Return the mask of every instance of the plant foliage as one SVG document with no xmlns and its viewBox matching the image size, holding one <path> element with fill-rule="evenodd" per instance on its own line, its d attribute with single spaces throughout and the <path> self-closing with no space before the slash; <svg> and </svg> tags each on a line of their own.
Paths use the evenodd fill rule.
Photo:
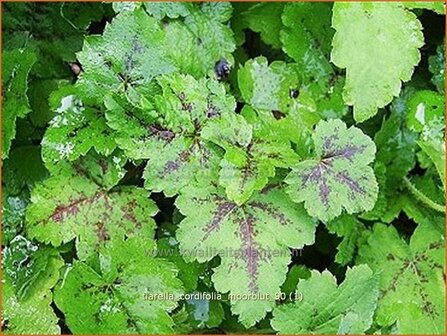
<svg viewBox="0 0 447 336">
<path fill-rule="evenodd" d="M 445 5 L 441 2 L 288 2 L 240 3 L 218 2 L 10 3 L 2 4 L 2 333 L 9 334 L 276 334 L 445 334 L 445 26 Z"/>
</svg>

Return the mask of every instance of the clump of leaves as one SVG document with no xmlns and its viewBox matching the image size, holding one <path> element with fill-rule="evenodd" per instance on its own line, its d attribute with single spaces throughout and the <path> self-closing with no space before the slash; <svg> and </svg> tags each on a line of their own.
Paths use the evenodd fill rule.
<svg viewBox="0 0 447 336">
<path fill-rule="evenodd" d="M 442 334 L 445 329 L 445 96 L 445 30 L 432 24 L 446 14 L 441 2 L 235 3 L 132 2 L 128 3 L 67 4 L 7 3 L 3 7 L 2 215 L 2 332 L 14 334 L 171 334 L 176 333 L 339 334 Z"/>
</svg>

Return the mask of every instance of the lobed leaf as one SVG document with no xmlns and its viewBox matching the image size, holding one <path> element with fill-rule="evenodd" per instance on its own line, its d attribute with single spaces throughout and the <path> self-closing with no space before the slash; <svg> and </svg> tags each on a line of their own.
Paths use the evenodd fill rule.
<svg viewBox="0 0 447 336">
<path fill-rule="evenodd" d="M 372 325 L 373 312 L 377 303 L 378 291 L 378 278 L 366 264 L 347 269 L 345 280 L 338 287 L 335 278 L 329 271 L 322 272 L 312 271 L 310 278 L 299 281 L 296 290 L 301 295 L 303 300 L 276 307 L 274 311 L 271 326 L 281 334 L 351 334 L 364 333 Z"/>
<path fill-rule="evenodd" d="M 72 267 L 68 269 L 62 280 L 55 290 L 55 303 L 65 316 L 67 325 L 73 333 L 108 334 L 113 333 L 134 334 L 138 333 L 147 334 L 168 334 L 173 332 L 173 322 L 168 313 L 176 308 L 178 300 L 183 292 L 181 281 L 176 278 L 177 271 L 172 264 L 164 260 L 150 257 L 150 251 L 153 247 L 152 239 L 148 241 L 140 237 L 136 237 L 121 241 L 117 241 L 100 250 L 98 268 L 92 266 L 85 262 L 76 261 Z M 153 299 L 149 295 L 162 295 L 166 293 L 172 294 L 173 298 L 163 299 Z"/>
<path fill-rule="evenodd" d="M 285 180 L 288 185 L 287 191 L 292 199 L 296 202 L 303 202 L 308 213 L 324 221 L 330 220 L 340 215 L 343 209 L 350 213 L 372 210 L 377 198 L 378 188 L 373 170 L 368 164 L 373 161 L 376 148 L 372 140 L 359 129 L 354 127 L 347 128 L 341 120 L 331 120 L 329 121 L 321 121 L 316 127 L 312 137 L 315 145 L 315 158 L 302 161 L 295 166 Z"/>
<path fill-rule="evenodd" d="M 122 240 L 128 237 L 142 235 L 153 237 L 155 225 L 154 221 L 151 217 L 157 212 L 157 208 L 144 189 L 131 186 L 123 186 L 112 189 L 108 183 L 102 184 L 94 175 L 96 170 L 90 165 L 90 169 L 84 170 L 82 166 L 74 167 L 64 166 L 59 172 L 35 187 L 31 194 L 31 203 L 27 208 L 26 218 L 28 235 L 42 242 L 58 246 L 75 238 L 78 258 L 84 260 L 100 247 L 116 240 Z M 106 174 L 116 163 L 111 159 L 107 162 L 101 162 L 100 171 Z M 86 175 L 89 170 L 93 171 L 92 175 Z M 106 177 L 105 181 L 109 181 Z"/>
<path fill-rule="evenodd" d="M 414 14 L 406 10 L 402 3 L 383 3 L 369 2 L 367 3 L 338 3 L 334 5 L 332 25 L 336 31 L 332 45 L 331 61 L 340 68 L 346 69 L 346 81 L 344 91 L 344 99 L 347 105 L 354 105 L 354 117 L 357 122 L 365 121 L 375 115 L 378 109 L 390 103 L 394 96 L 398 96 L 401 89 L 401 83 L 410 80 L 414 68 L 420 61 L 419 49 L 424 43 L 421 24 Z"/>
<path fill-rule="evenodd" d="M 223 293 L 229 292 L 234 295 L 254 295 L 255 298 L 246 300 L 235 297 L 231 300 L 232 312 L 239 315 L 239 321 L 246 327 L 252 326 L 273 309 L 276 295 L 285 279 L 290 258 L 289 248 L 300 248 L 314 241 L 315 223 L 301 206 L 293 205 L 279 185 L 269 185 L 243 205 L 239 205 L 229 200 L 219 188 L 211 185 L 207 187 L 188 186 L 176 200 L 176 205 L 186 217 L 179 225 L 177 233 L 181 253 L 187 258 L 204 263 L 219 254 L 222 263 L 214 269 L 213 280 L 215 289 Z M 256 300 L 257 295 L 267 295 L 262 299 Z"/>
<path fill-rule="evenodd" d="M 443 271 L 445 272 L 444 253 L 445 240 L 442 234 L 428 225 L 421 225 L 417 227 L 408 244 L 400 237 L 396 229 L 392 226 L 386 226 L 382 224 L 376 224 L 371 235 L 368 240 L 368 244 L 361 247 L 359 252 L 360 256 L 359 262 L 367 262 L 375 272 L 380 272 L 380 293 L 377 314 L 377 322 L 383 326 L 389 326 L 396 322 L 399 333 L 443 333 L 445 328 L 445 303 L 443 298 L 445 291 Z"/>
<path fill-rule="evenodd" d="M 36 60 L 36 54 L 31 48 L 24 47 L 15 49 L 2 51 L 2 160 L 8 157 L 12 141 L 15 137 L 16 133 L 16 118 L 23 118 L 31 111 L 27 95 L 28 85 L 28 76 L 30 71 Z"/>
</svg>

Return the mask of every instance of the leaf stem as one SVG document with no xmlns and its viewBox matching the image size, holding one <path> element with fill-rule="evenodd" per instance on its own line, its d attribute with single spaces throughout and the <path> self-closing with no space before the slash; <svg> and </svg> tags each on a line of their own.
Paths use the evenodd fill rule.
<svg viewBox="0 0 447 336">
<path fill-rule="evenodd" d="M 420 201 L 429 207 L 436 211 L 440 212 L 445 213 L 445 205 L 441 205 L 435 202 L 428 197 L 414 186 L 411 182 L 406 176 L 403 180 L 405 185 L 414 196 Z"/>
</svg>

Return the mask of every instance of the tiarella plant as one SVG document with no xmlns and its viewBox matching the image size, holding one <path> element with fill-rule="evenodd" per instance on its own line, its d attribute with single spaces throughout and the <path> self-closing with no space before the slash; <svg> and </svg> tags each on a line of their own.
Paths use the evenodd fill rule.
<svg viewBox="0 0 447 336">
<path fill-rule="evenodd" d="M 117 2 L 113 3 L 7 3 L 3 5 L 2 98 L 2 332 L 14 334 L 171 334 L 175 333 L 302 334 L 443 334 L 445 330 L 445 31 L 444 2 L 267 2 L 261 3 Z"/>
</svg>

